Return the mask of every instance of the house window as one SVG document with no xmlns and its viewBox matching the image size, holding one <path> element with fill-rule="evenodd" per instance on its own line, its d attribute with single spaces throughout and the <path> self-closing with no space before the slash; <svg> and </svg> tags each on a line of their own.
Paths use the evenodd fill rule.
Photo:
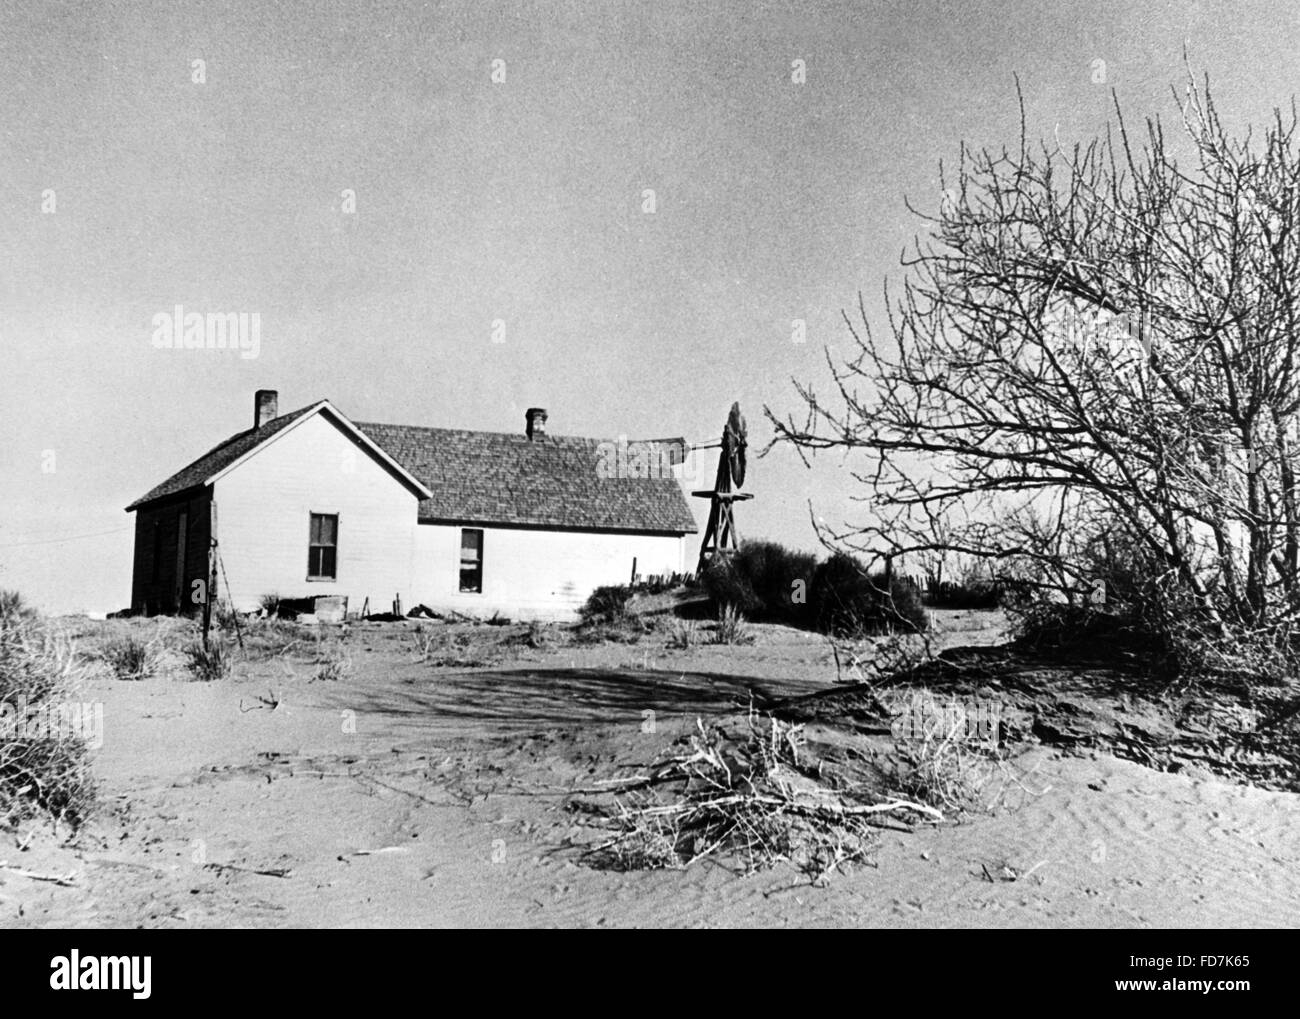
<svg viewBox="0 0 1300 1019">
<path fill-rule="evenodd" d="M 482 569 L 483 531 L 478 529 L 462 529 L 461 536 L 459 583 L 459 590 L 463 592 L 482 593 Z"/>
<path fill-rule="evenodd" d="M 309 558 L 308 579 L 325 580 L 336 580 L 338 521 L 338 515 L 312 513 L 310 519 Z"/>
</svg>

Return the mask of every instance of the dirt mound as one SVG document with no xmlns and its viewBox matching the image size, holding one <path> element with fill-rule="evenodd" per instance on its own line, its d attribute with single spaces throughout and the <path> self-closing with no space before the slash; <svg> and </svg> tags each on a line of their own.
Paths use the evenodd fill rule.
<svg viewBox="0 0 1300 1019">
<path fill-rule="evenodd" d="M 1195 768 L 1237 782 L 1275 790 L 1300 791 L 1300 742 L 1294 737 L 1299 715 L 1285 716 L 1288 690 L 1249 691 L 1240 687 L 1203 684 L 1184 689 L 1153 679 L 1123 650 L 1099 646 L 1090 657 L 1076 654 L 1065 660 L 1057 649 L 1010 643 L 996 647 L 961 647 L 944 651 L 934 660 L 876 683 L 844 687 L 784 701 L 774 710 L 784 718 L 844 725 L 868 734 L 890 732 L 907 692 L 919 690 L 991 705 L 999 721 L 999 741 L 1004 744 L 1036 742 L 1070 751 L 1103 750 L 1165 773 Z"/>
</svg>

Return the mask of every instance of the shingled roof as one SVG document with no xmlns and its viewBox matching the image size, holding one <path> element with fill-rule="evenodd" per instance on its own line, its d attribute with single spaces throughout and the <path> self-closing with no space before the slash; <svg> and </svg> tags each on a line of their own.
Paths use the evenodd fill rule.
<svg viewBox="0 0 1300 1019">
<path fill-rule="evenodd" d="M 588 530 L 693 533 L 698 530 L 678 482 L 672 478 L 602 478 L 597 470 L 601 440 L 547 435 L 532 438 L 518 434 L 347 422 L 360 431 L 433 495 L 419 502 L 418 519 L 425 522 L 442 521 Z M 304 415 L 330 405 L 320 401 L 228 438 L 128 506 L 128 511 L 200 486 Z"/>
<path fill-rule="evenodd" d="M 419 504 L 419 520 L 473 522 L 573 529 L 694 533 L 697 528 L 678 481 L 672 478 L 602 478 L 598 473 L 600 439 L 545 435 L 529 439 L 527 435 L 367 423 L 356 425 L 434 494 Z"/>
<path fill-rule="evenodd" d="M 260 428 L 251 428 L 228 438 L 127 506 L 128 513 L 147 504 L 203 485 L 212 477 L 260 444 L 318 406 L 313 404 L 269 421 Z"/>
</svg>

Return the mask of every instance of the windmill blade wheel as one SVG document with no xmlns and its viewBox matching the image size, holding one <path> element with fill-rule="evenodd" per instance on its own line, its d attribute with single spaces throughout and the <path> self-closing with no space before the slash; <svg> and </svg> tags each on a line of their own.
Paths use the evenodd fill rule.
<svg viewBox="0 0 1300 1019">
<path fill-rule="evenodd" d="M 730 476 L 736 488 L 742 487 L 745 479 L 746 466 L 747 427 L 738 403 L 733 403 L 726 425 L 724 443 Z"/>
</svg>

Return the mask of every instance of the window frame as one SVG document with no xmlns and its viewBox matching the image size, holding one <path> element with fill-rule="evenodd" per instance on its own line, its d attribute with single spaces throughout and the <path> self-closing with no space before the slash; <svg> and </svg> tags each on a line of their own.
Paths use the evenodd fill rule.
<svg viewBox="0 0 1300 1019">
<path fill-rule="evenodd" d="M 325 512 L 309 511 L 308 530 L 308 560 L 306 581 L 311 582 L 337 582 L 339 570 L 338 552 L 341 515 L 337 512 Z M 332 518 L 334 522 L 334 540 L 332 546 L 313 541 L 313 526 L 315 518 Z M 317 548 L 333 548 L 333 574 L 312 573 L 314 553 Z M 324 565 L 323 556 L 320 564 Z"/>
<path fill-rule="evenodd" d="M 460 527 L 460 541 L 458 546 L 457 593 L 468 595 L 482 595 L 484 580 L 484 558 L 485 532 L 484 528 Z M 468 533 L 478 534 L 476 567 L 477 579 L 477 587 L 465 589 L 463 578 L 466 572 L 465 563 L 465 536 Z"/>
</svg>

